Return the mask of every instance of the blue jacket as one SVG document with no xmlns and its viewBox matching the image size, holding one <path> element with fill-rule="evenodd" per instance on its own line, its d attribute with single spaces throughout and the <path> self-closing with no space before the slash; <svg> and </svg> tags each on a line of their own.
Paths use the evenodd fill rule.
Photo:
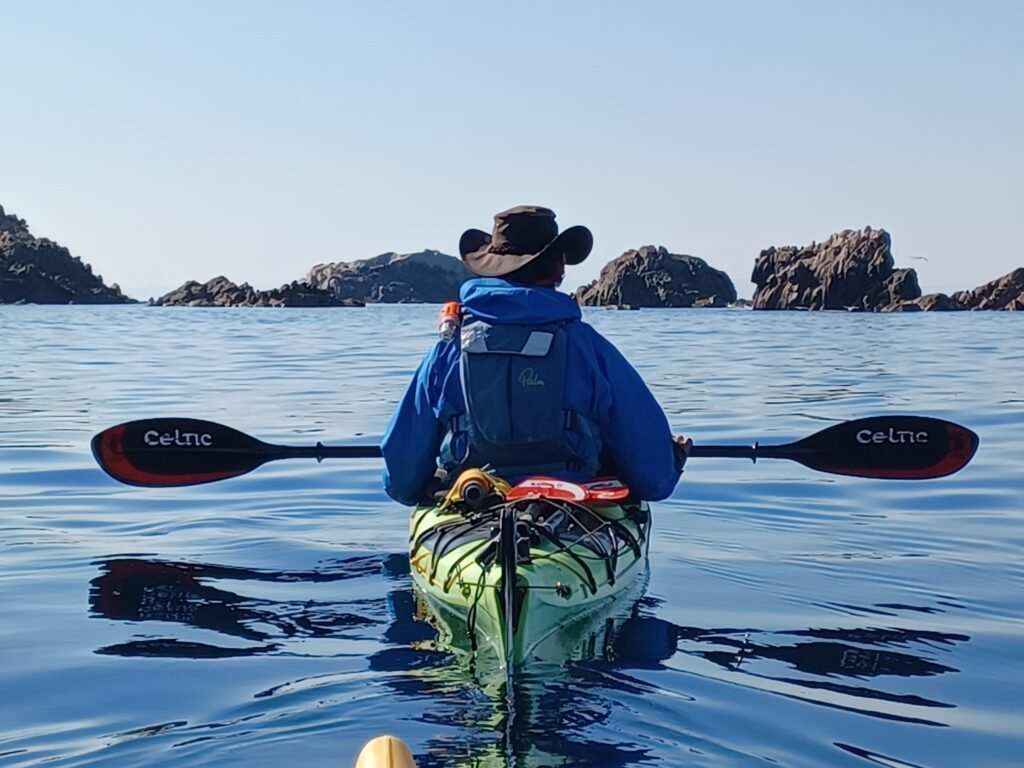
<svg viewBox="0 0 1024 768">
<path fill-rule="evenodd" d="M 541 324 L 568 320 L 568 369 L 564 407 L 588 416 L 599 429 L 598 441 L 614 460 L 618 475 L 637 496 L 649 500 L 661 500 L 672 494 L 681 472 L 667 418 L 640 375 L 611 343 L 583 321 L 580 309 L 570 296 L 551 289 L 519 285 L 496 278 L 475 278 L 463 283 L 460 299 L 464 313 L 474 318 L 500 324 Z M 460 384 L 459 340 L 439 341 L 423 360 L 390 422 L 382 442 L 385 490 L 392 499 L 407 505 L 415 505 L 435 472 L 441 444 L 453 417 L 466 412 Z M 561 479 L 586 480 L 564 472 Z"/>
</svg>

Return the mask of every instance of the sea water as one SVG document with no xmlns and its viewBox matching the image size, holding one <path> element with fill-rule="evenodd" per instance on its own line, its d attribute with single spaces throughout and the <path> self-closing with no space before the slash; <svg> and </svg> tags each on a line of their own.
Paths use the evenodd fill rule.
<svg viewBox="0 0 1024 768">
<path fill-rule="evenodd" d="M 671 499 L 655 504 L 648 585 L 606 647 L 553 669 L 527 670 L 504 692 L 447 647 L 416 601 L 407 565 L 407 511 L 382 494 L 379 459 L 277 461 L 239 478 L 197 487 L 150 489 L 119 485 L 98 470 L 88 449 L 92 435 L 121 421 L 181 415 L 218 421 L 272 443 L 375 444 L 421 357 L 436 339 L 437 306 L 398 306 L 306 310 L 0 306 L 0 766 L 237 766 L 349 766 L 363 741 L 387 731 L 405 739 L 423 766 L 1017 766 L 1024 763 L 1024 473 L 1024 318 L 1014 313 L 868 314 L 700 310 L 586 311 L 586 317 L 630 358 L 658 397 L 675 429 L 703 443 L 791 442 L 841 420 L 880 414 L 917 414 L 948 419 L 976 430 L 982 442 L 974 462 L 955 476 L 926 482 L 868 480 L 817 473 L 789 461 L 693 459 Z"/>
</svg>

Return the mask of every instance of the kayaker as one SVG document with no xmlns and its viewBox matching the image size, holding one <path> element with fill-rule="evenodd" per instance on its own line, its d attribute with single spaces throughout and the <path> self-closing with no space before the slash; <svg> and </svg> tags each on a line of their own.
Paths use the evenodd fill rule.
<svg viewBox="0 0 1024 768">
<path fill-rule="evenodd" d="M 444 334 L 420 364 L 385 433 L 382 445 L 385 490 L 394 500 L 410 506 L 426 501 L 464 468 L 488 467 L 509 481 L 539 474 L 577 482 L 614 474 L 639 498 L 653 501 L 668 498 L 677 483 L 692 442 L 672 435 L 666 416 L 640 375 L 617 349 L 584 320 L 573 297 L 557 291 L 567 266 L 581 264 L 592 250 L 593 236 L 587 227 L 575 225 L 559 233 L 553 210 L 536 206 L 520 206 L 496 214 L 492 234 L 470 228 L 459 239 L 460 258 L 475 276 L 460 287 L 461 333 Z"/>
</svg>

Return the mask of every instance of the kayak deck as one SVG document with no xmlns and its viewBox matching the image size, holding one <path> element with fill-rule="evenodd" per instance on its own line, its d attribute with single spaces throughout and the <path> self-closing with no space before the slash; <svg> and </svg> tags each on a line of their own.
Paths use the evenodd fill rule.
<svg viewBox="0 0 1024 768">
<path fill-rule="evenodd" d="M 443 611 L 449 623 L 463 621 L 473 650 L 478 650 L 481 640 L 498 654 L 499 660 L 508 665 L 518 664 L 536 654 L 546 642 L 557 645 L 557 636 L 610 603 L 633 584 L 646 565 L 650 516 L 647 504 L 621 501 L 582 502 L 572 499 L 547 497 L 537 492 L 508 501 L 499 493 L 475 508 L 463 503 L 444 503 L 413 509 L 410 524 L 410 560 L 414 582 L 432 604 Z"/>
</svg>

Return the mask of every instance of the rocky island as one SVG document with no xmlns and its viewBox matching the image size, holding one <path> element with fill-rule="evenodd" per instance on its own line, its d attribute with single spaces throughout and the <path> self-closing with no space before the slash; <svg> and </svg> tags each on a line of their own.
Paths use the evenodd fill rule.
<svg viewBox="0 0 1024 768">
<path fill-rule="evenodd" d="M 888 232 L 867 227 L 861 231 L 846 230 L 831 236 L 824 242 L 802 247 L 772 247 L 762 251 L 755 263 L 751 280 L 757 286 L 752 302 L 754 309 L 858 310 L 863 311 L 877 311 L 897 303 L 921 298 L 916 272 L 912 269 L 896 269 L 891 251 L 891 241 Z"/>
<path fill-rule="evenodd" d="M 73 257 L 67 249 L 47 239 L 34 237 L 23 219 L 10 215 L 0 205 L 0 304 L 116 304 L 133 303 L 132 299 L 124 296 L 116 283 L 108 287 L 99 275 L 94 275 L 90 266 L 77 257 Z"/>
<path fill-rule="evenodd" d="M 1024 311 L 1024 268 L 1019 268 L 1003 276 L 972 290 L 953 293 L 951 300 L 961 304 L 968 309 L 981 310 L 1001 310 Z"/>
<path fill-rule="evenodd" d="M 385 253 L 370 259 L 315 265 L 301 281 L 315 287 L 329 291 L 342 298 L 375 303 L 440 303 L 458 299 L 460 285 L 471 275 L 459 258 L 435 250 L 426 250 L 409 254 Z"/>
<path fill-rule="evenodd" d="M 301 279 L 272 291 L 260 291 L 245 283 L 238 285 L 222 276 L 201 284 L 192 280 L 160 298 L 151 300 L 150 304 L 160 306 L 314 307 L 337 306 L 363 306 L 367 303 L 439 303 L 457 299 L 460 285 L 470 275 L 459 259 L 436 251 L 429 250 L 410 254 L 386 253 L 370 259 L 316 265 Z"/>
<path fill-rule="evenodd" d="M 597 280 L 578 289 L 575 294 L 577 302 L 582 305 L 638 307 L 725 307 L 737 300 L 737 293 L 733 282 L 725 272 L 710 267 L 704 260 L 694 256 L 670 253 L 665 247 L 646 246 L 624 253 L 603 268 Z"/>
<path fill-rule="evenodd" d="M 970 291 L 961 291 L 950 296 L 940 293 L 922 295 L 915 269 L 896 269 L 889 233 L 869 226 L 861 230 L 846 230 L 832 235 L 823 242 L 802 246 L 772 247 L 762 251 L 755 262 L 751 279 L 756 288 L 752 302 L 753 309 L 770 309 L 835 310 L 883 312 L 988 309 L 1024 309 L 1024 268 Z"/>
<path fill-rule="evenodd" d="M 340 298 L 333 293 L 296 281 L 273 290 L 257 290 L 247 283 L 237 285 L 222 275 L 201 284 L 196 281 L 187 282 L 177 289 L 149 302 L 153 306 L 226 307 L 312 307 L 335 306 L 363 306 L 363 302 Z"/>
<path fill-rule="evenodd" d="M 860 230 L 845 230 L 805 246 L 775 246 L 762 250 L 754 262 L 751 279 L 756 287 L 751 301 L 739 300 L 731 277 L 696 256 L 676 254 L 661 246 L 649 245 L 627 251 L 604 266 L 598 279 L 577 289 L 574 295 L 580 305 L 620 308 L 745 306 L 757 310 L 834 310 L 880 312 L 975 310 L 1024 310 L 1024 267 L 970 290 L 922 295 L 915 269 L 896 268 L 889 232 L 868 226 Z M 192 280 L 149 303 L 155 306 L 224 307 L 348 307 L 374 303 L 439 303 L 457 299 L 461 284 L 471 276 L 460 259 L 434 249 L 404 254 L 389 252 L 367 259 L 316 264 L 304 277 L 275 289 L 263 290 L 219 276 L 202 283 Z M 90 266 L 58 244 L 32 235 L 25 221 L 0 209 L 0 304 L 134 304 L 115 283 L 108 287 Z"/>
</svg>

